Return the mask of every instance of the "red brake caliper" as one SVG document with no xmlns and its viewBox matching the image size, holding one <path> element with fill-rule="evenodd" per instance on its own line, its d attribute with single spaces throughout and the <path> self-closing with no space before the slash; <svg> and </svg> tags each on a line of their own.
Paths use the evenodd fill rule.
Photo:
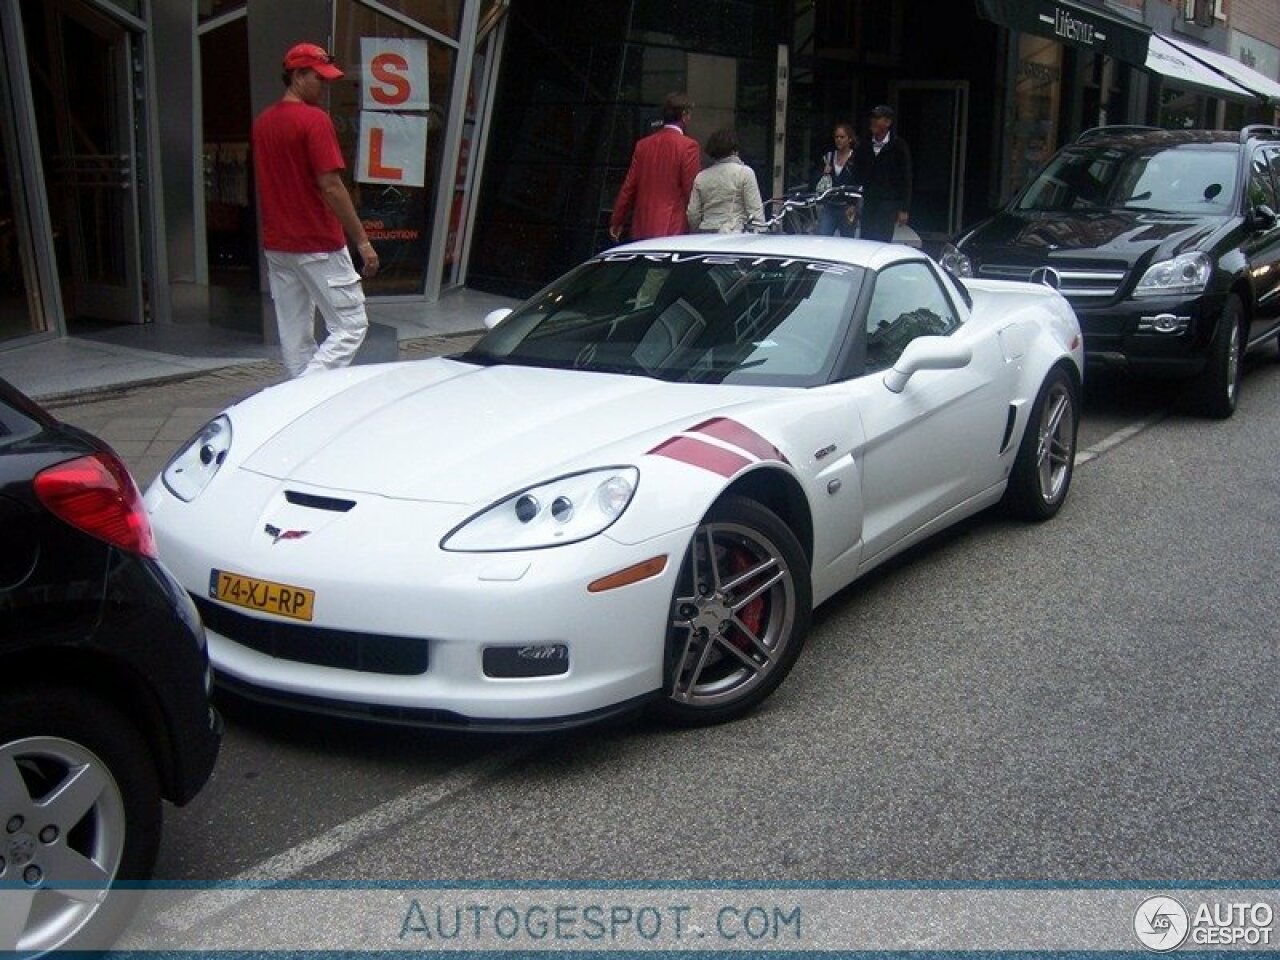
<svg viewBox="0 0 1280 960">
<path fill-rule="evenodd" d="M 759 636 L 760 630 L 764 622 L 766 611 L 765 595 L 761 595 L 737 612 L 737 617 L 752 634 Z M 728 566 L 732 574 L 737 574 L 745 571 L 755 565 L 753 558 L 745 549 L 733 548 L 730 553 Z M 748 651 L 753 648 L 751 642 L 739 632 L 735 631 L 730 641 L 741 650 Z"/>
</svg>

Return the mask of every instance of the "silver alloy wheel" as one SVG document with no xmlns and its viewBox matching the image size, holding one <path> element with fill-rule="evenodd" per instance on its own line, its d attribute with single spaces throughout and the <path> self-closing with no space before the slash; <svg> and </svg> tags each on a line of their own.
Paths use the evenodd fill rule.
<svg viewBox="0 0 1280 960">
<path fill-rule="evenodd" d="M 697 529 L 685 567 L 688 577 L 679 584 L 673 608 L 672 639 L 677 653 L 669 699 L 691 707 L 718 707 L 750 695 L 770 675 L 791 640 L 796 607 L 794 574 L 776 545 L 754 528 L 730 522 L 706 522 Z"/>
<path fill-rule="evenodd" d="M 120 788 L 102 759 L 79 743 L 56 737 L 31 737 L 0 744 L 0 884 L 5 885 L 4 909 L 0 911 L 0 950 L 39 953 L 57 948 L 83 929 L 101 908 L 124 855 L 126 828 L 125 800 Z"/>
<path fill-rule="evenodd" d="M 1061 496 L 1069 477 L 1073 462 L 1076 433 L 1072 394 L 1066 383 L 1060 380 L 1052 385 L 1043 405 L 1036 456 L 1039 492 L 1045 503 L 1053 503 Z"/>
</svg>

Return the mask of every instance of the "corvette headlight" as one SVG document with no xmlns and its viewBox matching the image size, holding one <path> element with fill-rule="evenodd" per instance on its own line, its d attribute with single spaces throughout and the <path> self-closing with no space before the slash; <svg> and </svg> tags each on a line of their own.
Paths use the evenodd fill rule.
<svg viewBox="0 0 1280 960">
<path fill-rule="evenodd" d="M 192 501 L 201 493 L 216 474 L 224 461 L 232 443 L 232 430 L 230 421 L 224 414 L 204 425 L 173 457 L 163 471 L 161 476 L 165 486 L 173 495 L 186 502 Z"/>
<path fill-rule="evenodd" d="M 973 277 L 973 271 L 972 262 L 969 257 L 953 245 L 947 244 L 943 250 L 939 262 L 942 267 L 950 272 L 953 276 L 966 278 Z"/>
<path fill-rule="evenodd" d="M 1193 294 L 1202 292 L 1208 284 L 1212 270 L 1210 258 L 1204 253 L 1197 252 L 1183 254 L 1173 258 L 1152 264 L 1146 271 L 1133 291 L 1135 297 L 1175 294 Z"/>
<path fill-rule="evenodd" d="M 631 502 L 638 484 L 639 470 L 628 466 L 600 469 L 566 476 L 517 492 L 470 518 L 445 537 L 441 545 L 442 549 L 459 552 L 490 552 L 535 549 L 574 543 L 598 535 L 614 523 Z"/>
</svg>

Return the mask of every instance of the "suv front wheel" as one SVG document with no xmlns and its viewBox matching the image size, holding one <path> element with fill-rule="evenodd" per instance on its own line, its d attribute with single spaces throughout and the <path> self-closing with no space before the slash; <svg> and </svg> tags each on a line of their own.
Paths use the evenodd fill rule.
<svg viewBox="0 0 1280 960">
<path fill-rule="evenodd" d="M 1240 298 L 1234 293 L 1227 296 L 1210 346 L 1208 364 L 1196 382 L 1191 401 L 1196 412 L 1213 419 L 1227 419 L 1234 413 L 1239 397 L 1243 358 L 1242 319 L 1243 310 Z"/>
</svg>

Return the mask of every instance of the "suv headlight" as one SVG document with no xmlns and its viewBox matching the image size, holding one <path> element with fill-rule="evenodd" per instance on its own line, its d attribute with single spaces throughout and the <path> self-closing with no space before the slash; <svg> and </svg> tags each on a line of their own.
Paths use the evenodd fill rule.
<svg viewBox="0 0 1280 960">
<path fill-rule="evenodd" d="M 957 277 L 963 277 L 970 278 L 974 276 L 972 262 L 969 257 L 952 244 L 947 244 L 943 249 L 939 262 L 942 267 Z"/>
<path fill-rule="evenodd" d="M 1196 252 L 1183 254 L 1173 258 L 1152 264 L 1146 271 L 1138 283 L 1133 293 L 1135 297 L 1177 294 L 1198 294 L 1207 287 L 1212 271 L 1211 259 L 1204 253 Z"/>
<path fill-rule="evenodd" d="M 161 474 L 164 485 L 173 495 L 186 502 L 194 500 L 215 476 L 225 459 L 232 442 L 232 430 L 229 418 L 224 414 L 204 425 L 174 456 Z"/>
<path fill-rule="evenodd" d="M 570 544 L 598 535 L 614 523 L 631 502 L 638 484 L 638 468 L 627 466 L 606 468 L 569 475 L 517 492 L 470 518 L 446 536 L 441 544 L 441 549 L 458 552 L 491 552 L 535 549 Z"/>
</svg>

